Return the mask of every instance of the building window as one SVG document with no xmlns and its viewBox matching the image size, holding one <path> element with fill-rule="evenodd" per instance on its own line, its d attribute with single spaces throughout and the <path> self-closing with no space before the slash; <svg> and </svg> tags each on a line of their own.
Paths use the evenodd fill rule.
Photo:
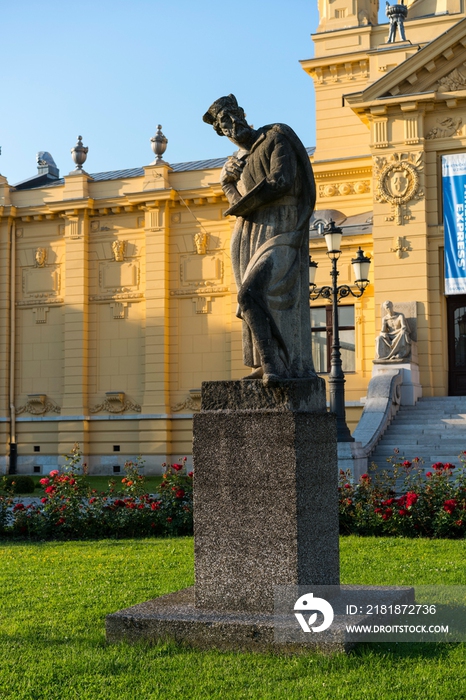
<svg viewBox="0 0 466 700">
<path fill-rule="evenodd" d="M 346 8 L 342 8 L 344 9 L 339 9 L 335 10 L 335 18 L 342 18 L 346 17 Z"/>
<path fill-rule="evenodd" d="M 331 350 L 333 338 L 332 329 L 332 309 L 329 305 L 320 307 L 311 307 L 311 338 L 313 359 L 316 372 L 321 373 L 330 373 L 331 361 Z M 355 339 L 354 306 L 339 306 L 339 330 L 342 364 L 343 372 L 355 372 Z"/>
</svg>

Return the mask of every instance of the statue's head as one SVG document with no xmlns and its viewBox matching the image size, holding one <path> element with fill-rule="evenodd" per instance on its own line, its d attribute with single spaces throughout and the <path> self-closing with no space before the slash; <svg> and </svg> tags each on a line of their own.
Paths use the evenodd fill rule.
<svg viewBox="0 0 466 700">
<path fill-rule="evenodd" d="M 212 125 L 215 131 L 221 136 L 226 136 L 235 143 L 239 145 L 243 145 L 251 138 L 252 129 L 247 123 L 244 110 L 238 104 L 235 95 L 231 94 L 220 98 L 214 102 L 203 116 L 203 121 Z"/>
<path fill-rule="evenodd" d="M 388 313 L 391 314 L 393 313 L 393 303 L 390 301 L 384 301 L 382 305 L 383 310 Z"/>
</svg>

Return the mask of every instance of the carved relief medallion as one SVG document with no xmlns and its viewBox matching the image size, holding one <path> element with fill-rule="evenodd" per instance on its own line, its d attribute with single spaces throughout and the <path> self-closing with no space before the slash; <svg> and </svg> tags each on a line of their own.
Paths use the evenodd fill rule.
<svg viewBox="0 0 466 700">
<path fill-rule="evenodd" d="M 386 217 L 386 221 L 395 221 L 396 225 L 401 225 L 412 218 L 408 212 L 407 205 L 410 201 L 419 199 L 424 195 L 420 187 L 420 172 L 422 168 L 422 152 L 415 153 L 395 153 L 388 157 L 377 157 L 374 161 L 374 174 L 376 182 L 376 201 L 392 204 L 393 216 Z"/>
</svg>

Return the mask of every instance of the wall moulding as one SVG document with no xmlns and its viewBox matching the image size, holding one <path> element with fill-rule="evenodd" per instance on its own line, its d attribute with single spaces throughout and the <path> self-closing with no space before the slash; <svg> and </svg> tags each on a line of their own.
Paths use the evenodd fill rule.
<svg viewBox="0 0 466 700">
<path fill-rule="evenodd" d="M 228 286 L 221 285 L 219 286 L 206 286 L 199 289 L 179 289 L 170 291 L 170 296 L 174 297 L 183 298 L 190 298 L 199 296 L 203 297 L 207 294 L 211 297 L 217 297 L 224 296 L 231 291 Z"/>
<path fill-rule="evenodd" d="M 143 301 L 145 298 L 143 293 L 137 292 L 133 293 L 128 292 L 118 293 L 98 294 L 89 296 L 89 302 L 106 303 L 109 301 L 114 301 L 127 300 L 132 302 L 136 302 Z"/>
<path fill-rule="evenodd" d="M 223 282 L 224 269 L 223 254 L 192 254 L 185 254 L 180 256 L 180 283 L 183 288 L 193 290 L 207 286 L 216 286 Z"/>
<path fill-rule="evenodd" d="M 61 276 L 60 265 L 44 265 L 40 267 L 33 267 L 23 268 L 22 273 L 22 285 L 23 301 L 30 300 L 46 300 L 48 304 L 52 299 L 57 299 L 60 292 L 61 282 Z"/>
<path fill-rule="evenodd" d="M 317 85 L 322 85 L 331 84 L 337 82 L 348 82 L 360 79 L 366 79 L 368 75 L 369 65 L 369 61 L 365 59 L 360 60 L 356 59 L 348 61 L 334 62 L 328 64 L 312 67 L 307 71 L 311 76 Z"/>
<path fill-rule="evenodd" d="M 99 263 L 99 286 L 102 292 L 111 292 L 115 294 L 134 291 L 138 289 L 140 282 L 140 268 L 138 262 L 128 261 L 119 261 L 113 260 Z"/>
<path fill-rule="evenodd" d="M 314 176 L 316 181 L 328 179 L 335 179 L 358 178 L 362 179 L 365 177 L 371 177 L 373 172 L 373 166 L 369 165 L 365 167 L 340 170 L 325 171 L 325 172 L 314 171 Z"/>
</svg>

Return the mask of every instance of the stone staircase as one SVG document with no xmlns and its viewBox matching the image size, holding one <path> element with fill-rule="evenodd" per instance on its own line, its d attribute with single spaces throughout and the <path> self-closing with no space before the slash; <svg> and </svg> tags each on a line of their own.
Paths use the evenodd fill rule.
<svg viewBox="0 0 466 700">
<path fill-rule="evenodd" d="M 387 466 L 386 462 L 387 458 L 393 455 L 394 448 L 399 448 L 399 456 L 411 461 L 415 457 L 423 458 L 426 471 L 436 462 L 449 462 L 459 467 L 460 463 L 458 455 L 466 449 L 466 396 L 458 397 L 443 397 L 421 398 L 415 406 L 402 406 L 373 452 L 369 459 L 369 463 L 375 462 L 380 469 Z"/>
</svg>

